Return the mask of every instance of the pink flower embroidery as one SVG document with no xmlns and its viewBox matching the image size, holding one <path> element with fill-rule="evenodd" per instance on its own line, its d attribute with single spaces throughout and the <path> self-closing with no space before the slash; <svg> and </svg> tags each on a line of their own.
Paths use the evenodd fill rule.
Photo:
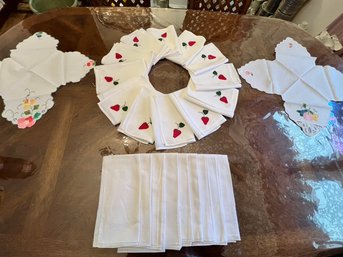
<svg viewBox="0 0 343 257">
<path fill-rule="evenodd" d="M 22 128 L 23 129 L 28 127 L 32 127 L 35 123 L 36 122 L 34 118 L 31 116 L 27 117 L 24 117 L 20 118 L 17 120 L 18 128 Z"/>
</svg>

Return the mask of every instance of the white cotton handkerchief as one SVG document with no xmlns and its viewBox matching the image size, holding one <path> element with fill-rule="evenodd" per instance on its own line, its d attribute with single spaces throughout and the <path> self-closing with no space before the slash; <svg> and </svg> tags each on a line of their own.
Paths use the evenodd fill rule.
<svg viewBox="0 0 343 257">
<path fill-rule="evenodd" d="M 222 124 L 227 120 L 223 116 L 217 113 L 211 111 L 193 103 L 185 99 L 184 96 L 186 93 L 187 89 L 182 89 L 170 94 L 171 99 L 181 115 L 189 125 L 194 133 L 198 139 L 200 139 L 212 133 L 220 128 L 221 124 Z"/>
<path fill-rule="evenodd" d="M 190 127 L 182 117 L 172 102 L 169 96 L 161 94 L 156 95 L 151 97 L 151 105 L 150 105 L 152 117 L 152 122 L 154 131 L 155 139 L 155 145 L 157 150 L 174 148 L 183 146 L 189 143 L 196 142 L 192 131 Z"/>
<path fill-rule="evenodd" d="M 164 44 L 149 33 L 143 29 L 140 29 L 135 31 L 128 35 L 123 36 L 120 40 L 121 42 L 137 48 L 138 51 L 152 52 L 154 53 L 153 64 L 156 64 L 168 51 L 168 49 Z"/>
<path fill-rule="evenodd" d="M 168 51 L 166 52 L 164 57 L 172 56 L 181 54 L 180 46 L 178 43 L 178 38 L 175 29 L 176 28 L 172 25 L 169 26 L 163 29 L 149 28 L 148 27 L 147 32 L 154 36 L 157 39 L 164 44 Z"/>
<path fill-rule="evenodd" d="M 115 87 L 120 86 L 124 82 L 130 79 L 137 77 L 148 77 L 148 71 L 146 66 L 143 60 L 139 60 L 135 61 L 122 63 L 118 63 L 109 65 L 100 65 L 95 67 L 94 70 L 96 78 L 96 91 L 100 100 L 104 98 L 103 94 L 107 91 Z"/>
<path fill-rule="evenodd" d="M 136 97 L 139 93 L 143 84 L 147 82 L 142 78 L 139 77 L 134 79 L 126 81 L 119 86 L 112 90 L 111 89 L 111 94 L 108 95 L 102 100 L 98 103 L 98 106 L 111 122 L 114 126 L 115 125 L 119 124 L 126 116 L 128 112 L 131 108 L 131 106 Z"/>
<path fill-rule="evenodd" d="M 186 30 L 179 35 L 178 40 L 178 45 L 181 52 L 181 54 L 176 54 L 172 56 L 167 57 L 167 59 L 171 61 L 181 65 L 184 66 L 188 65 L 192 60 L 194 57 L 196 55 L 201 51 L 205 43 L 206 39 L 202 36 L 197 36 L 191 32 Z"/>
<path fill-rule="evenodd" d="M 227 62 L 228 62 L 228 60 L 213 43 L 208 43 L 210 44 L 205 45 L 198 54 L 194 57 L 190 63 L 185 66 L 186 69 L 192 73 L 196 75 L 200 74 L 207 71 L 211 70 Z"/>
<path fill-rule="evenodd" d="M 241 82 L 239 78 L 238 74 L 233 64 L 227 63 L 219 66 L 206 72 L 202 73 L 198 75 L 190 74 L 192 80 L 196 90 L 200 91 L 217 90 L 221 90 L 233 88 L 241 88 Z"/>
<path fill-rule="evenodd" d="M 148 143 L 152 144 L 154 141 L 154 136 L 153 132 L 151 115 L 150 110 L 150 97 L 156 93 L 154 90 L 147 88 L 149 87 L 143 87 L 140 91 L 136 97 L 129 110 L 126 117 L 122 121 L 122 122 L 117 130 L 136 140 L 143 143 Z"/>
<path fill-rule="evenodd" d="M 223 115 L 231 118 L 234 116 L 234 112 L 237 104 L 238 98 L 239 90 L 235 89 L 230 89 L 214 91 L 196 91 L 191 79 L 188 84 L 186 94 L 183 96 L 188 100 L 211 111 L 219 113 Z"/>
<path fill-rule="evenodd" d="M 105 65 L 117 63 L 122 63 L 136 61 L 142 59 L 143 59 L 147 68 L 148 72 L 149 72 L 152 66 L 153 62 L 154 55 L 152 51 L 148 52 L 149 51 L 141 51 L 135 47 L 127 44 L 121 43 L 115 43 L 111 49 L 109 53 L 102 58 L 101 63 Z"/>
</svg>

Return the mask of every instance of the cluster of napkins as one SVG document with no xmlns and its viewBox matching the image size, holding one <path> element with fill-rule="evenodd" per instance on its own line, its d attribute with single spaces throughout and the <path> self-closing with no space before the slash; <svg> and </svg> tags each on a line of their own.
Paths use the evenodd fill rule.
<svg viewBox="0 0 343 257">
<path fill-rule="evenodd" d="M 70 82 L 77 82 L 86 75 L 95 63 L 87 57 L 78 52 L 62 52 L 57 50 L 58 40 L 43 32 L 37 32 L 17 45 L 16 49 L 12 50 L 9 58 L 4 59 L 0 64 L 0 94 L 5 103 L 5 107 L 2 116 L 20 128 L 32 127 L 54 104 L 53 99 L 51 94 L 57 90 L 60 86 Z"/>
<path fill-rule="evenodd" d="M 272 61 L 263 59 L 250 62 L 238 69 L 240 74 L 252 87 L 268 93 L 281 95 L 283 100 L 285 109 L 289 116 L 296 124 L 300 126 L 305 133 L 310 136 L 317 134 L 320 130 L 328 124 L 330 113 L 329 101 L 343 101 L 343 74 L 330 66 L 319 66 L 315 64 L 316 58 L 311 56 L 307 49 L 291 38 L 287 38 L 278 44 L 275 50 L 276 54 L 276 59 Z"/>
<path fill-rule="evenodd" d="M 140 29 L 122 37 L 119 43 L 115 43 L 109 53 L 101 59 L 103 65 L 95 66 L 96 84 L 96 91 L 100 101 L 98 105 L 114 125 L 121 123 L 117 130 L 142 143 L 155 143 L 156 149 L 169 149 L 183 146 L 196 141 L 195 136 L 200 139 L 216 131 L 226 120 L 223 116 L 232 118 L 237 104 L 239 89 L 241 83 L 235 68 L 213 43 L 205 44 L 205 37 L 195 35 L 189 31 L 184 31 L 178 37 L 173 26 L 162 29 Z M 163 58 L 167 59 L 180 65 L 189 71 L 191 78 L 186 88 L 170 94 L 163 94 L 155 90 L 149 81 L 148 77 L 151 67 Z"/>
<path fill-rule="evenodd" d="M 162 252 L 168 249 L 179 250 L 184 246 L 219 245 L 224 245 L 240 240 L 240 236 L 237 218 L 229 164 L 226 155 L 185 154 L 169 153 L 171 154 L 146 154 L 105 156 L 103 161 L 99 202 L 94 237 L 93 246 L 103 248 L 118 248 L 118 252 Z"/>
</svg>

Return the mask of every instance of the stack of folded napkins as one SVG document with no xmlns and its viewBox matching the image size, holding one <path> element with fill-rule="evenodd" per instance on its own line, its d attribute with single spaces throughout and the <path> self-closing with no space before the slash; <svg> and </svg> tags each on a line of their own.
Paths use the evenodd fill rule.
<svg viewBox="0 0 343 257">
<path fill-rule="evenodd" d="M 95 70 L 96 80 L 96 91 L 100 100 L 99 107 L 114 125 L 122 123 L 117 130 L 142 143 L 155 143 L 156 149 L 169 149 L 183 146 L 196 141 L 195 137 L 200 139 L 216 131 L 226 120 L 223 116 L 233 118 L 236 106 L 241 82 L 235 68 L 213 43 L 205 44 L 205 37 L 197 36 L 186 30 L 178 37 L 173 25 L 163 29 L 137 30 L 121 38 L 120 43 L 115 43 L 110 51 L 102 60 L 102 65 L 96 66 Z M 163 58 L 167 59 L 180 65 L 188 70 L 191 78 L 186 88 L 170 94 L 163 94 L 155 90 L 148 78 L 151 67 Z"/>
<path fill-rule="evenodd" d="M 240 240 L 240 236 L 237 218 L 230 171 L 227 155 L 183 154 L 171 153 L 169 154 L 146 154 L 106 156 L 103 160 L 100 195 L 93 246 L 101 248 L 118 248 L 118 252 L 162 252 L 167 249 L 179 250 L 184 246 L 223 245 Z"/>
</svg>

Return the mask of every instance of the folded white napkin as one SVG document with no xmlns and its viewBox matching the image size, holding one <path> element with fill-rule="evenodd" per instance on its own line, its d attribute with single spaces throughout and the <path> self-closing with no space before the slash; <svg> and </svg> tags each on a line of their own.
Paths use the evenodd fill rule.
<svg viewBox="0 0 343 257">
<path fill-rule="evenodd" d="M 107 91 L 122 84 L 125 81 L 135 77 L 146 77 L 147 79 L 148 74 L 148 70 L 143 60 L 138 60 L 136 61 L 119 63 L 108 65 L 100 65 L 95 67 L 94 70 L 96 78 L 96 91 L 100 100 L 104 98 L 103 94 Z"/>
<path fill-rule="evenodd" d="M 228 160 L 226 156 L 170 153 L 171 154 L 143 154 L 108 156 L 104 158 L 98 211 L 93 246 L 98 247 L 119 247 L 117 252 L 161 252 L 167 249 L 179 250 L 182 246 L 226 244 L 240 239 Z"/>
<path fill-rule="evenodd" d="M 121 42 L 135 47 L 140 51 L 151 52 L 151 51 L 154 53 L 153 64 L 155 64 L 162 58 L 163 58 L 168 51 L 168 49 L 164 44 L 149 33 L 143 29 L 140 29 L 135 31 L 128 35 L 123 36 L 120 40 Z"/>
<path fill-rule="evenodd" d="M 213 43 L 208 43 L 210 44 L 205 45 L 197 55 L 195 55 L 191 62 L 186 65 L 185 68 L 189 71 L 196 75 L 200 74 L 207 71 L 211 70 L 227 62 L 228 62 L 228 60 Z"/>
<path fill-rule="evenodd" d="M 217 90 L 221 90 L 233 88 L 241 88 L 241 82 L 239 78 L 238 74 L 233 64 L 227 63 L 219 66 L 206 72 L 196 75 L 190 73 L 190 75 L 195 87 L 197 91 Z"/>
<path fill-rule="evenodd" d="M 101 63 L 105 65 L 117 63 L 136 61 L 137 60 L 143 59 L 147 68 L 148 72 L 149 72 L 153 64 L 153 61 L 154 55 L 152 51 L 142 51 L 133 46 L 127 44 L 121 43 L 115 43 L 111 49 L 109 53 L 102 58 Z"/>
<path fill-rule="evenodd" d="M 188 84 L 186 94 L 183 95 L 188 100 L 211 111 L 219 113 L 223 115 L 231 118 L 234 116 L 234 112 L 237 104 L 238 98 L 239 90 L 235 89 L 230 89 L 214 91 L 196 91 L 191 79 Z"/>
<path fill-rule="evenodd" d="M 150 97 L 156 93 L 155 91 L 147 87 L 143 87 L 138 94 L 135 99 L 131 106 L 131 107 L 126 116 L 122 121 L 117 131 L 119 131 L 136 140 L 143 143 L 148 143 L 152 144 L 154 142 L 154 138 L 150 108 Z"/>
<path fill-rule="evenodd" d="M 171 99 L 181 115 L 189 125 L 194 133 L 198 139 L 200 139 L 212 133 L 220 128 L 221 124 L 222 124 L 227 120 L 223 116 L 217 113 L 208 110 L 185 99 L 184 95 L 186 94 L 187 89 L 182 89 L 170 94 Z"/>
<path fill-rule="evenodd" d="M 151 97 L 151 105 L 150 105 L 152 117 L 152 121 L 155 138 L 155 146 L 157 150 L 164 149 L 169 149 L 184 146 L 189 143 L 195 142 L 194 136 L 190 127 L 182 117 L 172 102 L 169 96 L 161 94 L 156 95 Z"/>
<path fill-rule="evenodd" d="M 97 104 L 102 111 L 112 123 L 114 125 L 119 124 L 126 116 L 128 112 L 131 108 L 131 106 L 136 97 L 139 93 L 141 89 L 142 85 L 146 83 L 143 78 L 138 77 L 133 79 L 128 80 L 110 91 L 110 94 L 106 95 L 103 100 L 102 100 Z"/>
<path fill-rule="evenodd" d="M 146 31 L 152 35 L 165 45 L 168 50 L 165 54 L 164 58 L 165 57 L 172 56 L 181 54 L 180 46 L 178 43 L 178 37 L 176 33 L 175 28 L 173 25 L 171 25 L 163 29 L 149 28 Z"/>
<path fill-rule="evenodd" d="M 181 49 L 181 54 L 176 54 L 172 56 L 167 57 L 167 59 L 180 65 L 185 66 L 189 64 L 191 62 L 195 55 L 199 53 L 203 47 L 206 40 L 203 36 L 197 36 L 192 33 L 192 32 L 185 30 L 179 35 L 178 40 L 178 44 L 180 51 Z"/>
</svg>

